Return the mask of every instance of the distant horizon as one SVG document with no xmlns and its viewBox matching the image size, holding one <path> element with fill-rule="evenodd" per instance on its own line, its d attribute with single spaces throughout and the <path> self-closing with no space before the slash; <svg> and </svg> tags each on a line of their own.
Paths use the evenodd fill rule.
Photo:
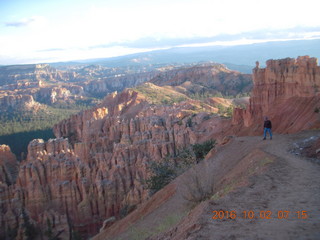
<svg viewBox="0 0 320 240">
<path fill-rule="evenodd" d="M 217 49 L 224 48 L 224 49 L 229 48 L 240 46 L 255 46 L 260 44 L 271 43 L 290 42 L 301 41 L 305 41 L 320 40 L 320 37 L 315 39 L 301 39 L 269 40 L 270 41 L 264 40 L 256 41 L 252 40 L 247 43 L 243 40 L 238 42 L 236 41 L 225 42 L 221 44 L 215 42 L 201 43 L 197 43 L 185 45 L 154 49 L 148 49 L 144 51 L 140 51 L 128 53 L 125 53 L 121 55 L 111 56 L 91 57 L 87 58 L 69 59 L 64 60 L 64 59 L 59 60 L 55 61 L 56 60 L 37 62 L 38 61 L 22 62 L 18 62 L 6 64 L 4 63 L 0 63 L 0 66 L 21 65 L 48 64 L 67 63 L 71 63 L 84 64 L 88 62 L 103 60 L 109 60 L 115 58 L 127 57 L 138 54 L 151 53 L 162 51 L 178 49 L 199 49 L 209 47 L 207 48 L 213 47 L 217 47 Z M 212 60 L 207 60 L 205 59 L 201 61 L 208 62 L 212 62 Z M 313 57 L 318 57 L 310 54 L 304 54 Z M 254 61 L 249 65 L 254 67 Z M 222 64 L 224 62 L 216 62 Z M 264 64 L 262 61 L 262 65 Z M 238 44 L 231 44 L 236 43 Z"/>
<path fill-rule="evenodd" d="M 282 40 L 311 39 L 320 39 L 320 20 L 318 16 L 317 0 L 306 0 L 302 2 L 285 0 L 281 1 L 275 0 L 264 1 L 250 0 L 239 1 L 235 0 L 218 1 L 214 0 L 163 0 L 159 1 L 145 0 L 93 0 L 89 1 L 79 0 L 57 0 L 53 1 L 39 0 L 5 0 L 0 2 L 0 64 L 4 65 L 49 62 L 63 62 L 78 59 L 107 58 L 131 54 L 178 47 L 212 44 L 219 45 L 232 45 Z"/>
</svg>

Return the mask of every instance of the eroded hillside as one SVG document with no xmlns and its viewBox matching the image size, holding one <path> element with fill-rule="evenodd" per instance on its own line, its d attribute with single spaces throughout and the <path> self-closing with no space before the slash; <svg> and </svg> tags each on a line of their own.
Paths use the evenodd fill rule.
<svg viewBox="0 0 320 240">
<path fill-rule="evenodd" d="M 285 132 L 288 125 L 300 126 L 289 130 L 293 132 L 318 127 L 320 123 L 319 118 L 318 104 L 320 80 L 319 68 L 312 57 L 271 61 L 265 69 L 254 68 L 254 86 L 251 98 L 245 110 L 236 109 L 231 119 L 229 112 L 234 106 L 246 103 L 246 99 L 233 101 L 211 96 L 220 88 L 242 89 L 244 76 L 226 69 L 205 66 L 181 71 L 173 70 L 161 74 L 150 82 L 121 92 L 109 94 L 98 106 L 72 116 L 68 119 L 62 121 L 53 128 L 57 138 L 46 142 L 39 139 L 34 140 L 29 144 L 27 160 L 21 162 L 16 182 L 12 185 L 2 184 L 0 193 L 3 212 L 1 219 L 3 235 L 7 236 L 12 229 L 16 229 L 17 238 L 22 240 L 28 226 L 31 230 L 40 225 L 44 235 L 48 229 L 63 238 L 79 234 L 86 237 L 96 234 L 104 223 L 104 229 L 101 236 L 107 236 L 109 230 L 118 235 L 116 230 L 119 225 L 118 221 L 132 211 L 133 223 L 140 218 L 141 207 L 149 208 L 148 213 L 157 207 L 148 204 L 149 192 L 144 182 L 150 175 L 149 166 L 151 162 L 160 162 L 165 158 L 173 158 L 196 143 L 201 143 L 207 140 L 218 139 L 218 145 L 228 142 L 231 135 L 244 134 L 260 134 L 263 121 L 262 116 L 268 115 L 275 124 L 275 132 Z M 301 118 L 285 113 L 278 119 L 276 113 L 284 108 L 283 104 L 297 116 L 301 113 L 311 119 L 310 124 L 301 124 Z M 217 174 L 222 177 L 235 166 L 236 162 L 229 163 L 226 169 L 222 163 L 216 167 Z M 166 195 L 162 190 L 164 200 L 160 197 L 158 203 L 169 201 L 175 192 L 175 188 L 168 184 Z M 248 153 L 239 154 L 234 158 L 231 152 L 228 159 L 239 159 Z M 294 88 L 303 89 L 309 94 L 294 95 L 300 91 Z M 196 98 L 194 94 L 202 92 L 209 93 Z M 213 150 L 206 158 L 211 158 L 214 154 Z M 180 205 L 171 205 L 172 211 Z M 295 107 L 290 103 L 301 103 Z M 249 157 L 245 162 L 250 165 Z M 209 166 L 206 170 L 211 173 Z"/>
<path fill-rule="evenodd" d="M 187 85 L 189 89 L 182 93 L 194 99 L 202 100 L 211 96 L 223 96 L 231 81 L 238 83 L 237 79 L 246 79 L 247 88 L 243 89 L 238 86 L 233 93 L 246 95 L 251 85 L 250 76 L 226 69 L 224 66 L 212 63 L 202 64 L 159 66 L 152 66 L 138 68 L 130 66 L 115 68 L 105 67 L 98 65 L 76 65 L 61 69 L 57 69 L 46 64 L 17 65 L 0 67 L 0 119 L 2 123 L 0 127 L 0 143 L 9 144 L 14 153 L 20 158 L 21 154 L 25 155 L 27 150 L 27 142 L 31 141 L 30 134 L 43 138 L 53 137 L 50 129 L 58 122 L 82 110 L 91 108 L 99 103 L 103 97 L 112 92 L 116 91 L 120 92 L 126 88 L 138 86 L 145 82 L 160 76 L 168 76 L 181 75 L 181 79 L 176 77 L 176 81 L 183 79 L 192 79 L 197 88 L 193 89 L 188 80 L 180 89 L 173 89 L 172 94 L 176 94 Z M 201 80 L 203 75 L 208 79 L 215 79 L 219 74 L 220 87 L 203 85 Z M 18 146 L 14 143 L 15 139 L 23 139 L 22 144 Z M 171 103 L 176 100 L 170 98 L 163 99 L 164 103 Z"/>
<path fill-rule="evenodd" d="M 57 138 L 46 142 L 42 140 L 33 140 L 28 147 L 28 154 L 26 160 L 21 162 L 16 184 L 9 188 L 4 188 L 3 192 L 10 192 L 10 198 L 14 196 L 17 200 L 13 206 L 5 200 L 3 204 L 6 213 L 2 219 L 13 224 L 3 226 L 7 235 L 9 226 L 19 230 L 18 237 L 22 237 L 24 228 L 20 226 L 21 221 L 15 217 L 23 211 L 30 221 L 35 221 L 46 229 L 48 221 L 54 224 L 53 231 L 64 238 L 73 232 L 88 236 L 97 233 L 103 222 L 107 218 L 113 217 L 117 220 L 122 217 L 125 209 L 133 209 L 148 198 L 148 191 L 144 183 L 149 174 L 147 165 L 152 161 L 159 161 L 165 157 L 178 155 L 180 151 L 199 141 L 208 140 L 213 133 L 222 135 L 221 126 L 228 122 L 228 118 L 222 118 L 218 115 L 225 115 L 227 111 L 220 111 L 219 106 L 232 109 L 233 101 L 208 96 L 205 101 L 193 98 L 186 93 L 181 93 L 171 86 L 158 86 L 152 83 L 147 83 L 133 89 L 127 89 L 122 92 L 109 94 L 97 107 L 72 116 L 68 119 L 61 122 L 54 127 L 54 132 Z M 195 73 L 187 68 L 176 71 L 187 75 L 191 75 L 192 83 L 196 84 L 202 74 L 198 69 L 203 69 L 212 78 L 223 69 L 233 76 L 225 81 L 225 86 L 231 79 L 235 81 L 240 74 L 214 65 L 199 67 Z M 211 89 L 204 85 L 202 89 Z"/>
</svg>

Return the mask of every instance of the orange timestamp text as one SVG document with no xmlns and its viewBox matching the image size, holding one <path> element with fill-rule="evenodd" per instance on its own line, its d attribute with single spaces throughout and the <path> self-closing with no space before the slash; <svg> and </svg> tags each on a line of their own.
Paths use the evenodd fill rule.
<svg viewBox="0 0 320 240">
<path fill-rule="evenodd" d="M 274 212 L 272 211 L 267 211 L 263 210 L 257 211 L 250 210 L 240 211 L 233 210 L 231 211 L 220 210 L 216 210 L 211 212 L 213 213 L 212 219 L 216 220 L 221 219 L 238 219 L 236 218 L 245 219 L 287 219 L 291 218 L 300 219 L 307 219 L 308 215 L 307 211 L 295 211 L 279 210 Z"/>
</svg>

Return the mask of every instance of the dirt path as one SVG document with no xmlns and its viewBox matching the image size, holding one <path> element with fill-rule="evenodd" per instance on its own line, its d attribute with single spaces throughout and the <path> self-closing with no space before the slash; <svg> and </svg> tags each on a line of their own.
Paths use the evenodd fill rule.
<svg viewBox="0 0 320 240">
<path fill-rule="evenodd" d="M 153 211 L 144 215 L 140 220 L 130 224 L 126 231 L 109 238 L 102 233 L 98 239 L 143 239 L 147 238 L 153 240 L 175 240 L 186 239 L 191 240 L 206 239 L 282 239 L 320 239 L 320 165 L 288 152 L 296 143 L 313 136 L 320 137 L 320 131 L 309 131 L 292 135 L 275 135 L 273 140 L 262 141 L 262 137 L 240 137 L 233 139 L 231 143 L 224 146 L 213 156 L 197 165 L 179 177 L 173 182 L 176 192 L 169 200 L 159 206 Z M 188 185 L 191 185 L 193 180 L 192 176 L 195 172 L 208 186 L 208 176 L 214 176 L 216 183 L 226 178 L 236 178 L 250 172 L 251 167 L 261 166 L 261 160 L 267 157 L 274 160 L 265 171 L 250 178 L 248 185 L 239 188 L 217 200 L 210 200 L 203 202 L 191 210 L 185 197 Z M 236 219 L 212 219 L 213 215 L 212 211 L 236 211 L 237 215 Z M 249 215 L 244 219 L 244 212 L 254 211 L 255 216 L 252 220 Z M 266 213 L 271 219 L 260 218 L 260 213 Z M 159 192 L 160 197 L 166 192 Z M 284 211 L 289 211 L 287 217 Z M 156 200 L 150 199 L 151 204 Z M 127 224 L 124 219 L 123 224 Z"/>
<path fill-rule="evenodd" d="M 258 146 L 269 154 L 275 155 L 277 159 L 266 173 L 252 178 L 250 186 L 242 188 L 217 201 L 211 201 L 208 206 L 208 212 L 201 217 L 202 227 L 196 232 L 190 235 L 187 239 L 299 239 L 320 239 L 320 165 L 314 163 L 302 158 L 289 153 L 288 150 L 292 145 L 300 139 L 304 139 L 315 133 L 308 132 L 295 135 L 281 135 L 277 136 L 271 141 L 265 141 Z M 236 211 L 238 215 L 235 219 L 224 219 L 213 220 L 211 212 L 215 210 Z M 271 219 L 261 219 L 259 215 L 260 211 L 272 211 Z M 254 211 L 256 218 L 251 219 L 247 218 L 239 218 L 244 216 L 243 211 Z M 289 211 L 287 218 L 278 219 L 278 211 Z M 308 216 L 304 219 L 304 212 L 305 210 Z M 246 141 L 250 139 L 246 137 L 241 140 Z M 284 217 L 280 212 L 280 217 Z"/>
</svg>

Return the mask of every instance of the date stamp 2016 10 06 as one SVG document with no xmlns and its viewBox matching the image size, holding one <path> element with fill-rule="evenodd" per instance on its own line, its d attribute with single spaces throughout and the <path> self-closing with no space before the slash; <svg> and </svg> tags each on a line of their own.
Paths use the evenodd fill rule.
<svg viewBox="0 0 320 240">
<path fill-rule="evenodd" d="M 244 219 L 293 219 L 307 219 L 308 215 L 307 211 L 295 211 L 279 210 L 274 212 L 270 211 L 261 210 L 259 211 L 248 210 L 237 212 L 236 210 L 228 211 L 220 210 L 216 210 L 211 212 L 213 213 L 212 219 L 216 220 L 221 219 L 235 219 L 239 218 Z"/>
</svg>

